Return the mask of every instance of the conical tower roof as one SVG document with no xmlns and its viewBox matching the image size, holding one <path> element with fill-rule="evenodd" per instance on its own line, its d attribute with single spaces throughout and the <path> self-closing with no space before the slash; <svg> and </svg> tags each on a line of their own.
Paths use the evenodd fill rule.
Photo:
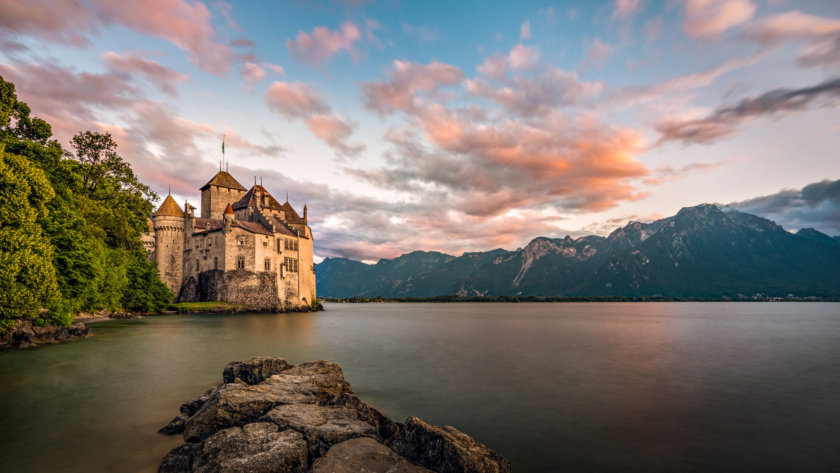
<svg viewBox="0 0 840 473">
<path fill-rule="evenodd" d="M 234 215 L 234 212 L 230 203 L 228 203 L 223 213 L 226 215 Z"/>
<path fill-rule="evenodd" d="M 183 217 L 184 215 L 183 211 L 180 208 L 171 195 L 168 195 L 159 208 L 155 213 L 154 211 L 153 217 L 164 216 Z"/>
<path fill-rule="evenodd" d="M 245 191 L 247 189 L 239 183 L 232 175 L 225 171 L 219 171 L 213 178 L 200 188 L 200 190 L 204 190 L 210 186 L 215 186 L 239 190 Z"/>
</svg>

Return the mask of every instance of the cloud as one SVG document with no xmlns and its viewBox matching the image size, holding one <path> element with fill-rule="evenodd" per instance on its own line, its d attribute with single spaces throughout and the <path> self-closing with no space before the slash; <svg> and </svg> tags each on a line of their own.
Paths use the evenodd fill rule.
<svg viewBox="0 0 840 473">
<path fill-rule="evenodd" d="M 33 35 L 48 41 L 73 44 L 79 46 L 86 44 L 88 35 L 97 34 L 99 28 L 120 25 L 139 32 L 164 39 L 176 45 L 190 55 L 190 60 L 200 68 L 216 74 L 222 74 L 229 70 L 232 53 L 230 46 L 218 42 L 211 21 L 211 14 L 202 2 L 191 3 L 184 0 L 126 0 L 118 2 L 107 0 L 91 0 L 84 2 L 77 0 L 31 0 L 25 3 L 4 1 L 0 3 L 0 28 L 16 34 Z"/>
<path fill-rule="evenodd" d="M 347 123 L 338 115 L 316 114 L 305 119 L 306 124 L 314 134 L 338 152 L 338 154 L 348 156 L 356 156 L 365 149 L 364 145 L 359 144 L 355 145 L 349 145 L 346 143 L 355 128 Z"/>
<path fill-rule="evenodd" d="M 520 43 L 512 48 L 508 56 L 508 63 L 511 69 L 517 69 L 526 70 L 533 69 L 539 61 L 540 55 L 539 51 L 534 48 L 526 46 Z"/>
<path fill-rule="evenodd" d="M 310 89 L 306 84 L 300 83 L 274 82 L 269 88 L 265 95 L 266 104 L 270 110 L 291 119 L 298 118 L 302 119 L 313 134 L 335 150 L 339 156 L 356 156 L 366 148 L 362 144 L 351 145 L 346 142 L 352 134 L 354 127 L 345 121 L 338 115 L 332 113 L 330 108 L 317 93 Z"/>
<path fill-rule="evenodd" d="M 662 16 L 658 16 L 647 21 L 643 26 L 643 32 L 645 33 L 646 41 L 651 42 L 656 41 L 661 35 L 663 20 Z"/>
<path fill-rule="evenodd" d="M 554 107 L 573 105 L 602 93 L 605 88 L 601 82 L 586 82 L 581 80 L 576 73 L 552 67 L 548 67 L 529 77 L 515 77 L 504 80 L 502 85 L 497 87 L 480 78 L 472 79 L 465 81 L 467 91 L 469 95 L 488 98 L 503 106 L 506 110 L 522 116 L 543 115 L 550 112 Z"/>
<path fill-rule="evenodd" d="M 684 7 L 684 17 L 683 28 L 686 33 L 693 38 L 708 37 L 718 37 L 728 29 L 741 24 L 751 19 L 755 13 L 757 6 L 750 0 L 686 0 Z"/>
<path fill-rule="evenodd" d="M 641 5 L 641 0 L 615 0 L 615 8 L 612 16 L 615 18 L 628 18 L 637 12 L 637 11 Z"/>
<path fill-rule="evenodd" d="M 314 114 L 325 113 L 329 111 L 329 107 L 316 92 L 312 91 L 305 83 L 274 82 L 268 89 L 265 95 L 265 100 L 270 110 L 280 114 L 289 118 L 304 118 Z"/>
<path fill-rule="evenodd" d="M 531 38 L 532 36 L 530 24 L 531 23 L 527 20 L 522 23 L 520 30 L 520 40 L 526 40 Z"/>
<path fill-rule="evenodd" d="M 476 67 L 478 72 L 484 75 L 499 81 L 503 80 L 507 73 L 507 56 L 499 54 L 495 54 L 485 58 L 482 64 Z"/>
<path fill-rule="evenodd" d="M 244 64 L 240 72 L 243 77 L 247 83 L 252 84 L 260 82 L 266 78 L 267 74 L 265 70 L 259 65 L 254 63 L 249 62 Z"/>
<path fill-rule="evenodd" d="M 569 212 L 605 210 L 622 201 L 636 199 L 644 195 L 634 189 L 633 181 L 648 174 L 648 169 L 633 156 L 644 148 L 644 137 L 630 130 L 603 125 L 594 120 L 580 119 L 571 121 L 560 115 L 548 116 L 532 123 L 504 120 L 498 123 L 479 123 L 439 105 L 433 105 L 419 113 L 414 124 L 403 130 L 392 130 L 385 139 L 393 146 L 388 155 L 388 166 L 375 170 L 353 170 L 349 172 L 378 186 L 407 194 L 426 201 L 441 201 L 464 215 L 491 218 L 507 212 L 546 209 Z M 423 131 L 422 139 L 414 130 L 417 126 Z"/>
<path fill-rule="evenodd" d="M 299 32 L 294 40 L 287 40 L 286 45 L 288 50 L 297 61 L 313 64 L 322 64 L 341 51 L 353 52 L 353 43 L 361 39 L 360 29 L 353 22 L 346 22 L 338 30 L 332 31 L 325 27 L 315 27 L 311 33 Z"/>
<path fill-rule="evenodd" d="M 597 69 L 601 68 L 606 60 L 612 52 L 612 48 L 610 45 L 603 42 L 596 38 L 588 50 L 586 55 L 582 63 L 582 67 L 588 69 L 593 68 Z"/>
<path fill-rule="evenodd" d="M 704 118 L 687 120 L 675 119 L 661 121 L 655 126 L 661 135 L 659 143 L 670 141 L 680 141 L 686 144 L 691 143 L 710 144 L 721 138 L 734 134 L 743 122 L 759 116 L 785 114 L 805 110 L 815 101 L 822 98 L 832 99 L 840 97 L 840 79 L 831 79 L 816 85 L 795 89 L 775 89 L 755 97 L 744 99 L 732 106 L 720 107 Z"/>
<path fill-rule="evenodd" d="M 833 236 L 840 236 L 840 180 L 824 180 L 806 186 L 801 189 L 787 189 L 774 194 L 754 198 L 739 202 L 727 204 L 727 208 L 755 214 L 768 218 L 788 229 L 793 230 L 804 228 L 814 228 Z"/>
<path fill-rule="evenodd" d="M 177 71 L 163 66 L 158 63 L 135 54 L 129 54 L 123 55 L 113 52 L 107 52 L 103 56 L 108 70 L 129 80 L 135 75 L 139 75 L 144 77 L 157 86 L 164 92 L 174 96 L 178 94 L 173 84 L 189 80 L 189 76 Z"/>
<path fill-rule="evenodd" d="M 407 61 L 395 60 L 388 72 L 388 81 L 371 82 L 362 84 L 362 91 L 365 98 L 366 107 L 381 114 L 391 113 L 398 110 L 407 111 L 414 110 L 418 92 L 431 93 L 441 87 L 458 84 L 463 77 L 463 73 L 458 67 L 434 61 L 426 65 Z"/>
<path fill-rule="evenodd" d="M 805 66 L 820 66 L 840 64 L 840 19 L 831 19 L 802 13 L 798 11 L 791 11 L 771 16 L 755 22 L 747 28 L 745 36 L 766 45 L 772 45 L 792 41 L 805 43 L 798 58 L 799 64 Z"/>
</svg>

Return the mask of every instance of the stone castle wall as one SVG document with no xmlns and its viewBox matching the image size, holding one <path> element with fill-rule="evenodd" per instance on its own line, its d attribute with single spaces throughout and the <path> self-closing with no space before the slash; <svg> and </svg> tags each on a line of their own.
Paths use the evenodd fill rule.
<svg viewBox="0 0 840 473">
<path fill-rule="evenodd" d="M 228 203 L 232 204 L 238 201 L 245 195 L 246 191 L 215 186 L 211 185 L 201 193 L 201 218 L 221 219 L 224 211 Z"/>
<path fill-rule="evenodd" d="M 164 216 L 156 217 L 154 222 L 155 238 L 155 256 L 161 276 L 162 281 L 176 294 L 179 292 L 183 279 L 184 235 L 184 217 L 177 217 Z"/>
<path fill-rule="evenodd" d="M 222 301 L 245 305 L 258 310 L 272 311 L 293 308 L 285 303 L 278 296 L 277 278 L 275 272 L 257 272 L 242 270 L 223 271 L 219 270 L 211 270 L 200 273 L 197 277 L 191 276 L 185 281 L 178 298 L 179 302 Z"/>
</svg>

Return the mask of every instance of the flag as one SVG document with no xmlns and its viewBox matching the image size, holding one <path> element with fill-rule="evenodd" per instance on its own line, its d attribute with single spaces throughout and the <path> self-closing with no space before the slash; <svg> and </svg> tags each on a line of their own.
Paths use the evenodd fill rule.
<svg viewBox="0 0 840 473">
<path fill-rule="evenodd" d="M 224 156 L 225 149 L 225 145 L 224 143 L 225 139 L 225 135 L 223 135 L 222 152 Z"/>
</svg>

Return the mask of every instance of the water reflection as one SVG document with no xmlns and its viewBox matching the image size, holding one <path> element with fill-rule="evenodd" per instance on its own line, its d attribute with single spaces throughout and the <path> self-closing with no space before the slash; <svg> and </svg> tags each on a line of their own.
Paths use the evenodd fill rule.
<svg viewBox="0 0 840 473">
<path fill-rule="evenodd" d="M 226 362 L 261 355 L 282 356 L 295 363 L 315 358 L 339 361 L 358 394 L 397 420 L 416 414 L 433 423 L 456 425 L 512 459 L 516 472 L 571 471 L 831 471 L 840 465 L 834 440 L 840 425 L 840 345 L 840 304 L 658 304 L 416 304 L 330 305 L 327 312 L 317 314 L 170 316 L 98 324 L 92 339 L 25 351 L 0 353 L 0 463 L 2 471 L 155 471 L 161 456 L 179 441 L 154 433 L 175 414 L 180 403 L 218 382 Z"/>
</svg>

